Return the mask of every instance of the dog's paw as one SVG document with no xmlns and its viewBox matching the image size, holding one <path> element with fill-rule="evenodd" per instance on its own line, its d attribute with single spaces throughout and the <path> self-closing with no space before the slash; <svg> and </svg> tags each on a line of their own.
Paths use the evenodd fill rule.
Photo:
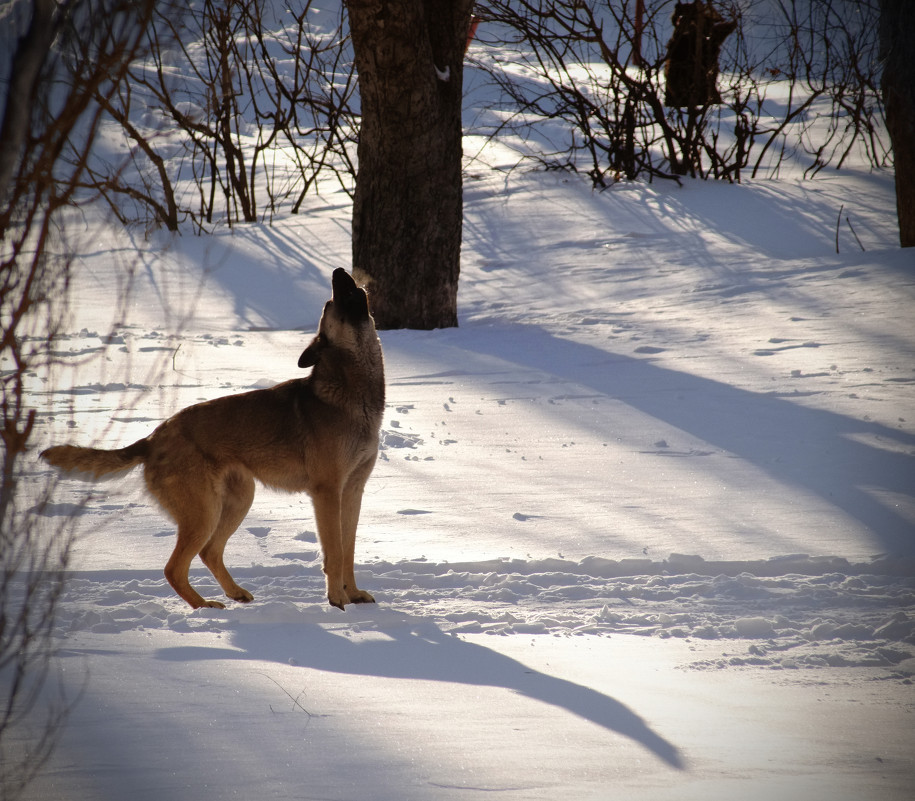
<svg viewBox="0 0 915 801">
<path fill-rule="evenodd" d="M 345 604 L 349 602 L 349 598 L 345 586 L 341 583 L 335 587 L 330 586 L 330 582 L 328 582 L 327 593 L 327 598 L 330 605 L 342 610 L 345 608 Z"/>
<path fill-rule="evenodd" d="M 371 594 L 362 590 L 356 589 L 349 590 L 345 585 L 340 591 L 334 591 L 328 590 L 328 601 L 331 606 L 344 610 L 347 603 L 361 604 L 366 603 L 374 603 L 375 600 Z"/>
<path fill-rule="evenodd" d="M 226 605 L 218 601 L 204 600 L 200 607 L 195 608 L 206 608 L 225 609 Z"/>
<path fill-rule="evenodd" d="M 227 596 L 236 601 L 242 603 L 251 603 L 254 599 L 253 594 L 246 590 L 239 587 L 237 592 L 233 592 L 232 594 L 227 593 Z"/>
</svg>

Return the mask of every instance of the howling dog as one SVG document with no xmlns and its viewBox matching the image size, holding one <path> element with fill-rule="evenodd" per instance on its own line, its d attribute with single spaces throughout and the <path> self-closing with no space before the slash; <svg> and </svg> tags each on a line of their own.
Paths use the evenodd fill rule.
<svg viewBox="0 0 915 801">
<path fill-rule="evenodd" d="M 337 268 L 332 275 L 332 299 L 326 302 L 316 336 L 300 356 L 297 366 L 314 368 L 309 376 L 284 382 L 274 387 L 224 397 L 188 407 L 162 423 L 147 437 L 115 451 L 61 444 L 43 451 L 41 457 L 61 470 L 92 480 L 143 464 L 147 488 L 177 524 L 177 543 L 164 571 L 169 584 L 190 606 L 225 608 L 222 602 L 204 599 L 189 583 L 189 565 L 198 553 L 229 598 L 246 604 L 254 595 L 234 582 L 223 561 L 224 546 L 247 514 L 255 494 L 255 480 L 284 491 L 306 491 L 312 498 L 322 551 L 328 603 L 343 610 L 347 603 L 373 603 L 373 596 L 357 587 L 354 574 L 354 548 L 363 490 L 376 461 L 385 397 L 383 354 L 365 293 L 345 270 Z"/>
</svg>

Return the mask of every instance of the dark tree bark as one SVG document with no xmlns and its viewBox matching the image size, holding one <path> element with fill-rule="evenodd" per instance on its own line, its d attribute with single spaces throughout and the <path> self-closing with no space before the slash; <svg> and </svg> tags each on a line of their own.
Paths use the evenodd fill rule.
<svg viewBox="0 0 915 801">
<path fill-rule="evenodd" d="M 672 18 L 674 31 L 669 42 L 665 68 L 666 88 L 665 105 L 671 107 L 694 108 L 723 103 L 716 84 L 719 71 L 719 57 L 721 48 L 725 40 L 737 27 L 736 21 L 724 19 L 711 4 L 698 1 L 691 3 L 677 3 Z"/>
<path fill-rule="evenodd" d="M 915 4 L 910 0 L 881 0 L 880 41 L 883 66 L 882 88 L 885 117 L 894 155 L 895 177 L 900 243 L 902 247 L 915 247 L 915 58 L 912 53 L 915 46 Z"/>
<path fill-rule="evenodd" d="M 31 21 L 27 31 L 19 40 L 12 56 L 12 63 L 0 135 L 0 203 L 6 195 L 10 183 L 17 168 L 23 145 L 28 134 L 31 121 L 30 115 L 39 83 L 40 72 L 57 31 L 58 22 L 57 5 L 53 0 L 34 0 L 31 4 Z"/>
<path fill-rule="evenodd" d="M 368 287 L 377 328 L 432 328 L 457 326 L 457 295 L 462 225 L 461 144 L 462 66 L 473 0 L 346 0 L 359 83 L 362 120 L 358 145 L 358 167 L 353 213 L 353 275 Z"/>
</svg>

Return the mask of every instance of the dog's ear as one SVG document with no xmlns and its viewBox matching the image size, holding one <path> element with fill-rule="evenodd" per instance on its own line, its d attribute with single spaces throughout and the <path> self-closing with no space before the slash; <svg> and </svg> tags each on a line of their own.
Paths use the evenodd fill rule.
<svg viewBox="0 0 915 801">
<path fill-rule="evenodd" d="M 312 341 L 299 357 L 298 364 L 299 368 L 313 367 L 319 360 L 325 345 L 323 338 L 319 333 Z"/>
</svg>

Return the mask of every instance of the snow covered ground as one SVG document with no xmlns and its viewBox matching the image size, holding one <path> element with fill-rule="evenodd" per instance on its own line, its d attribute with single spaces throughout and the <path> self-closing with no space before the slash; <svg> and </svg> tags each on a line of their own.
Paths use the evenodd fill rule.
<svg viewBox="0 0 915 801">
<path fill-rule="evenodd" d="M 431 332 L 382 332 L 389 392 L 381 457 L 367 489 L 357 551 L 360 582 L 379 602 L 341 612 L 326 605 L 310 501 L 263 489 L 227 550 L 227 564 L 257 600 L 251 605 L 191 611 L 161 577 L 174 540 L 170 524 L 143 492 L 140 473 L 99 485 L 83 507 L 85 484 L 62 480 L 44 517 L 79 516 L 79 538 L 59 625 L 66 681 L 83 693 L 55 756 L 28 799 L 455 799 L 493 796 L 514 799 L 911 799 L 915 776 L 915 255 L 897 248 L 892 176 L 848 169 L 806 181 L 621 185 L 597 194 L 576 176 L 490 169 L 472 161 L 467 168 L 459 329 Z M 40 410 L 35 449 L 66 440 L 112 446 L 132 443 L 185 404 L 297 377 L 296 359 L 316 327 L 333 268 L 349 263 L 349 202 L 341 192 L 314 197 L 306 213 L 199 238 L 131 235 L 87 213 L 87 254 L 79 262 L 70 332 L 58 343 L 62 365 L 31 388 Z M 201 565 L 191 578 L 205 596 L 218 597 L 216 584 Z"/>
<path fill-rule="evenodd" d="M 67 679 L 85 690 L 49 768 L 29 791 L 32 799 L 260 798 L 331 799 L 585 798 L 678 799 L 909 799 L 915 777 L 915 406 L 914 257 L 897 248 L 891 177 L 847 171 L 806 182 L 619 186 L 598 195 L 568 175 L 478 170 L 468 174 L 460 329 L 434 332 L 382 332 L 389 386 L 382 455 L 367 491 L 357 553 L 361 581 L 379 603 L 342 612 L 326 606 L 310 501 L 264 489 L 227 550 L 227 561 L 255 604 L 192 612 L 170 591 L 161 572 L 173 543 L 171 526 L 143 493 L 140 473 L 99 485 L 85 508 L 77 508 L 85 485 L 64 480 L 43 515 L 80 514 L 80 537 L 59 625 Z M 332 267 L 348 262 L 348 207 L 343 196 L 322 196 L 304 216 L 201 238 L 143 241 L 99 222 L 89 228 L 97 247 L 81 262 L 71 334 L 60 343 L 64 364 L 50 381 L 36 383 L 41 446 L 62 440 L 128 444 L 185 404 L 298 376 L 295 360 L 317 324 Z M 115 311 L 126 265 L 135 264 L 133 300 L 125 314 Z M 843 223 L 836 254 L 835 217 L 842 203 L 864 250 Z M 202 565 L 191 578 L 206 596 L 219 595 Z"/>
</svg>

